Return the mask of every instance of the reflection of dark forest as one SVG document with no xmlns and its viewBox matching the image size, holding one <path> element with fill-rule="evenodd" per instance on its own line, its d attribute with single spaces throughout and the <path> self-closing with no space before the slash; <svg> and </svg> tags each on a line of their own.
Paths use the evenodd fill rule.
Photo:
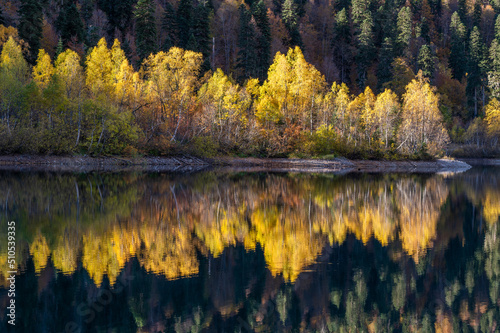
<svg viewBox="0 0 500 333">
<path fill-rule="evenodd" d="M 338 175 L 201 173 L 192 175 L 150 174 L 36 174 L 4 172 L 0 174 L 0 212 L 2 220 L 16 220 L 18 260 L 23 273 L 17 279 L 19 324 L 25 332 L 63 332 L 67 323 L 73 322 L 84 331 L 157 332 L 240 331 L 362 331 L 494 331 L 500 318 L 500 244 L 497 224 L 500 213 L 500 177 L 497 169 L 474 169 L 459 175 Z M 113 290 L 111 304 L 101 305 L 98 297 Z M 0 289 L 0 307 L 4 308 L 7 298 L 5 289 Z M 2 241 L 0 265 L 5 266 L 6 252 Z M 0 285 L 6 286 L 5 276 L 0 274 Z M 6 324 L 6 317 L 1 317 L 0 331 Z"/>
</svg>

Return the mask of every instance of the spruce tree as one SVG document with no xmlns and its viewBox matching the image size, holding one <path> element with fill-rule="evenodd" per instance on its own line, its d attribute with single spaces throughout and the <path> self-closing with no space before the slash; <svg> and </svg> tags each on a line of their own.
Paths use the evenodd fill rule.
<svg viewBox="0 0 500 333">
<path fill-rule="evenodd" d="M 397 34 L 398 32 L 397 41 L 397 54 L 402 55 L 409 45 L 412 34 L 412 16 L 411 11 L 409 7 L 402 7 L 398 14 L 397 21 Z"/>
<path fill-rule="evenodd" d="M 157 34 L 154 13 L 154 5 L 153 0 L 139 0 L 134 11 L 136 40 L 137 53 L 141 61 L 153 53 L 157 52 Z"/>
<path fill-rule="evenodd" d="M 469 52 L 467 66 L 467 86 L 466 90 L 470 100 L 474 107 L 474 117 L 478 116 L 478 101 L 480 98 L 480 92 L 479 90 L 483 84 L 487 69 L 486 48 L 482 40 L 478 27 L 474 26 L 470 34 L 469 47 Z"/>
<path fill-rule="evenodd" d="M 467 57 L 466 54 L 466 30 L 465 26 L 461 21 L 458 13 L 454 12 L 451 18 L 450 28 L 451 42 L 451 47 L 449 59 L 450 67 L 453 73 L 453 77 L 458 80 L 462 79 L 466 72 Z"/>
<path fill-rule="evenodd" d="M 488 85 L 491 95 L 495 98 L 500 99 L 500 40 L 496 37 L 492 42 L 489 51 L 489 58 L 491 67 L 488 73 Z"/>
<path fill-rule="evenodd" d="M 394 51 L 392 39 L 387 36 L 384 41 L 380 50 L 379 57 L 379 61 L 377 70 L 378 84 L 378 89 L 381 90 L 385 83 L 391 81 L 392 75 L 392 64 L 394 60 Z"/>
<path fill-rule="evenodd" d="M 350 66 L 352 62 L 351 41 L 352 40 L 349 22 L 346 9 L 344 8 L 336 14 L 333 34 L 334 36 L 332 43 L 334 58 L 334 60 L 340 72 L 340 78 L 341 82 L 348 83 L 349 73 Z"/>
<path fill-rule="evenodd" d="M 500 41 L 500 15 L 496 17 L 495 26 L 494 30 L 495 32 L 493 37 L 499 41 Z"/>
<path fill-rule="evenodd" d="M 352 0 L 352 4 L 351 13 L 353 22 L 355 26 L 359 26 L 361 23 L 367 19 L 368 15 L 372 16 L 371 15 L 369 5 L 370 7 L 370 1 L 368 0 Z"/>
<path fill-rule="evenodd" d="M 34 64 L 37 58 L 40 47 L 40 42 L 42 35 L 43 16 L 41 3 L 37 0 L 21 0 L 21 5 L 19 9 L 19 15 L 20 17 L 18 30 L 19 32 L 19 37 L 29 44 L 29 52 L 27 58 L 28 62 Z"/>
<path fill-rule="evenodd" d="M 271 41 L 272 39 L 270 26 L 269 19 L 267 15 L 267 9 L 263 0 L 258 0 L 260 1 L 254 3 L 252 10 L 253 16 L 255 20 L 257 28 L 259 32 L 257 39 L 257 56 L 259 60 L 257 66 L 257 77 L 262 80 L 264 80 L 267 74 L 267 71 L 270 65 L 271 49 Z"/>
<path fill-rule="evenodd" d="M 70 42 L 74 39 L 79 43 L 83 42 L 84 36 L 84 26 L 80 16 L 80 13 L 75 3 L 71 1 L 70 3 L 66 3 L 61 9 L 55 23 L 55 25 L 59 32 L 63 45 L 67 46 L 69 42 Z"/>
<path fill-rule="evenodd" d="M 473 26 L 478 26 L 478 28 L 481 24 L 482 6 L 481 1 L 476 0 L 474 5 L 473 18 Z"/>
<path fill-rule="evenodd" d="M 186 48 L 191 34 L 190 30 L 191 26 L 191 15 L 193 11 L 193 5 L 192 0 L 180 0 L 177 11 L 177 22 L 179 45 L 182 48 Z"/>
<path fill-rule="evenodd" d="M 178 31 L 176 15 L 175 10 L 171 4 L 167 1 L 164 14 L 162 21 L 162 27 L 166 34 L 166 39 L 163 43 L 162 49 L 167 51 L 173 46 L 178 45 Z"/>
<path fill-rule="evenodd" d="M 373 22 L 370 14 L 366 19 L 362 22 L 360 32 L 357 37 L 358 45 L 358 52 L 356 61 L 358 66 L 358 83 L 360 88 L 364 88 L 365 84 L 368 67 L 369 67 L 373 58 L 374 53 L 373 34 Z"/>
<path fill-rule="evenodd" d="M 209 8 L 204 4 L 200 2 L 195 8 L 192 17 L 191 34 L 194 38 L 196 42 L 195 45 L 190 46 L 188 45 L 187 49 L 202 53 L 204 61 L 201 70 L 202 73 L 210 69 L 210 64 L 211 44 L 210 33 Z"/>
<path fill-rule="evenodd" d="M 238 45 L 237 70 L 237 76 L 239 81 L 242 82 L 251 77 L 256 77 L 258 72 L 257 68 L 258 66 L 258 60 L 256 50 L 256 35 L 255 30 L 251 21 L 251 14 L 243 4 L 239 8 L 240 19 L 239 22 Z"/>
<path fill-rule="evenodd" d="M 435 60 L 435 58 L 430 46 L 426 44 L 422 45 L 419 51 L 418 58 L 418 69 L 422 71 L 423 76 L 428 78 L 432 78 L 434 74 Z"/>
<path fill-rule="evenodd" d="M 298 28 L 299 18 L 297 12 L 297 8 L 295 2 L 292 0 L 285 0 L 282 10 L 282 20 L 286 29 L 287 29 L 289 36 L 289 40 L 285 42 L 285 46 L 291 47 L 298 46 L 302 46 L 301 37 Z"/>
</svg>

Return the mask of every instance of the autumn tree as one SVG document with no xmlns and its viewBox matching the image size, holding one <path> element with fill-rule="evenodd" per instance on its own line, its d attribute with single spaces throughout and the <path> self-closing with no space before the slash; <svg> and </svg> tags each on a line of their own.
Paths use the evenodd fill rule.
<svg viewBox="0 0 500 333">
<path fill-rule="evenodd" d="M 448 135 L 442 124 L 442 116 L 439 107 L 439 99 L 433 87 L 429 84 L 428 79 L 424 78 L 420 71 L 416 78 L 406 86 L 406 92 L 403 97 L 403 102 L 401 118 L 401 124 L 398 131 L 398 150 L 403 153 L 409 155 L 428 152 L 432 155 L 437 155 L 449 140 Z"/>
<path fill-rule="evenodd" d="M 45 89 L 51 81 L 54 74 L 55 70 L 50 57 L 43 49 L 40 49 L 36 64 L 33 68 L 33 76 L 32 74 L 33 79 L 41 89 Z"/>
<path fill-rule="evenodd" d="M 374 107 L 374 123 L 379 133 L 379 140 L 380 146 L 386 149 L 388 148 L 390 143 L 394 138 L 398 118 L 400 110 L 400 106 L 398 97 L 395 93 L 388 89 L 387 88 L 384 92 L 378 95 Z"/>
<path fill-rule="evenodd" d="M 485 118 L 487 133 L 492 140 L 493 145 L 496 146 L 500 137 L 500 102 L 495 98 L 493 98 L 486 107 L 486 114 Z"/>
<path fill-rule="evenodd" d="M 163 138 L 167 141 L 176 141 L 187 133 L 179 133 L 179 130 L 186 125 L 195 102 L 194 97 L 194 92 L 198 81 L 198 77 L 202 61 L 202 54 L 191 51 L 187 51 L 173 46 L 167 53 L 161 51 L 148 57 L 145 64 L 147 79 L 147 94 L 152 104 L 148 112 L 144 113 L 142 117 L 141 124 L 147 141 L 156 140 Z"/>
<path fill-rule="evenodd" d="M 199 90 L 198 95 L 203 107 L 203 111 L 200 117 L 201 128 L 205 128 L 209 135 L 224 147 L 228 148 L 235 147 L 242 142 L 242 137 L 245 132 L 246 125 L 248 124 L 248 112 L 251 102 L 250 95 L 239 87 L 239 85 L 233 83 L 230 78 L 218 69 Z"/>
<path fill-rule="evenodd" d="M 25 85 L 28 79 L 28 65 L 23 56 L 20 45 L 16 43 L 13 37 L 9 37 L 7 41 L 3 46 L 0 56 L 0 114 L 1 112 L 0 129 L 3 137 L 2 139 L 3 143 L 11 137 L 13 128 L 19 120 L 23 107 L 23 94 Z M 15 147 L 4 147 L 3 148 L 11 149 Z"/>
</svg>

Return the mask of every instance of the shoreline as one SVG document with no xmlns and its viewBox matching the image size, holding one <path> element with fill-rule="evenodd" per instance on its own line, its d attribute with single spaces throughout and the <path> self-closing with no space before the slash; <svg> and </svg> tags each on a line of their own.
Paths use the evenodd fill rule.
<svg viewBox="0 0 500 333">
<path fill-rule="evenodd" d="M 110 172 L 133 171 L 156 172 L 193 172 L 211 169 L 220 169 L 238 172 L 321 172 L 337 173 L 360 172 L 380 173 L 391 172 L 420 172 L 424 173 L 447 172 L 463 172 L 474 166 L 500 166 L 500 159 L 469 159 L 455 160 L 441 159 L 430 161 L 411 161 L 407 160 L 397 161 L 371 160 L 349 160 L 345 158 L 337 158 L 329 160 L 311 159 L 252 158 L 225 157 L 208 159 L 199 158 L 187 155 L 166 157 L 139 157 L 135 158 L 115 157 L 58 156 L 14 155 L 0 156 L 0 170 L 23 171 L 85 172 L 100 171 Z"/>
</svg>

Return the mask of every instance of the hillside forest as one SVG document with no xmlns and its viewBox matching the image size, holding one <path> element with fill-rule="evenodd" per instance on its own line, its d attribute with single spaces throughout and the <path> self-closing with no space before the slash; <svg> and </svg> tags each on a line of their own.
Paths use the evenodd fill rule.
<svg viewBox="0 0 500 333">
<path fill-rule="evenodd" d="M 386 158 L 425 158 L 444 155 L 481 157 L 500 155 L 500 1 L 455 0 L 173 0 L 13 0 L 0 2 L 0 153 L 7 154 L 162 155 L 188 153 L 203 156 L 232 155 L 244 156 Z"/>
</svg>

